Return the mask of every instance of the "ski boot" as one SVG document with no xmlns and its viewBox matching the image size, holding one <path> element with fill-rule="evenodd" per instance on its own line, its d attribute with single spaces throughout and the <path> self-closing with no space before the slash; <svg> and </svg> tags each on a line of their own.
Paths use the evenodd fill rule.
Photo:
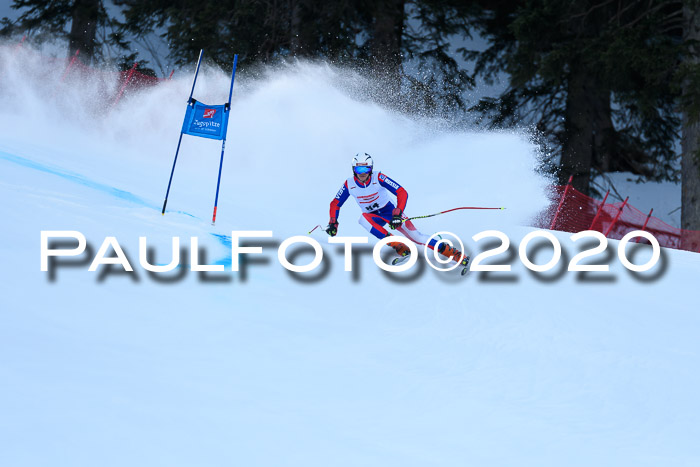
<svg viewBox="0 0 700 467">
<path fill-rule="evenodd" d="M 445 243 L 442 243 L 438 249 L 438 252 L 444 256 L 453 260 L 458 263 L 462 270 L 461 274 L 464 275 L 468 270 L 469 261 L 470 259 L 468 255 L 464 254 L 457 249 L 452 247 Z"/>
<path fill-rule="evenodd" d="M 410 249 L 404 244 L 400 242 L 390 242 L 386 244 L 394 249 L 399 256 L 399 258 L 392 259 L 392 265 L 397 265 L 407 260 L 410 254 Z"/>
<path fill-rule="evenodd" d="M 410 254 L 410 250 L 404 243 L 398 242 L 390 242 L 386 244 L 391 247 L 396 251 L 399 256 L 407 256 Z"/>
</svg>

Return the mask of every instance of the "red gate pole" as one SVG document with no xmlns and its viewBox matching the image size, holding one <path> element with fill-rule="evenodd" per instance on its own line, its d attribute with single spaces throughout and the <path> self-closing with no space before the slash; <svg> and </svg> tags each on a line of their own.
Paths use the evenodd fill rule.
<svg viewBox="0 0 700 467">
<path fill-rule="evenodd" d="M 608 190 L 606 194 L 593 219 L 589 228 L 589 230 L 593 230 L 593 227 L 601 212 L 604 206 L 610 191 Z"/>
<path fill-rule="evenodd" d="M 136 61 L 130 70 L 117 96 L 113 104 L 112 105 L 113 107 L 118 103 L 124 92 L 135 71 L 138 64 Z"/>
<path fill-rule="evenodd" d="M 573 177 L 573 175 L 571 175 L 568 181 L 558 206 L 554 217 L 550 226 L 550 230 L 554 230 L 554 227 L 564 201 L 568 191 L 572 183 Z"/>
<path fill-rule="evenodd" d="M 172 77 L 174 73 L 174 69 L 173 69 L 170 74 L 168 80 L 172 80 Z"/>
<path fill-rule="evenodd" d="M 610 232 L 617 222 L 623 210 L 626 205 L 629 198 L 628 196 L 624 201 L 612 223 L 609 226 L 605 233 L 604 234 L 606 238 Z"/>
<path fill-rule="evenodd" d="M 75 53 L 65 70 L 60 80 L 62 82 L 63 82 L 67 74 L 72 67 L 75 62 L 76 61 L 79 54 L 80 49 L 77 49 Z"/>
<path fill-rule="evenodd" d="M 651 216 L 653 212 L 653 208 L 652 208 L 649 213 L 645 221 L 641 230 L 644 231 L 645 231 L 646 228 Z M 639 243 L 639 241 L 641 237 L 637 237 L 636 239 L 636 243 Z"/>
</svg>

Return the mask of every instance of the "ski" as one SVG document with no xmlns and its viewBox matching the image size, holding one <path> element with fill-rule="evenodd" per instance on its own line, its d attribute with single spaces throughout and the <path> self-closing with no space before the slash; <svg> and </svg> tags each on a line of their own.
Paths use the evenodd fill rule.
<svg viewBox="0 0 700 467">
<path fill-rule="evenodd" d="M 408 260 L 410 258 L 410 254 L 406 255 L 397 257 L 392 260 L 392 265 L 396 266 L 401 264 Z"/>
<path fill-rule="evenodd" d="M 462 266 L 461 275 L 462 276 L 467 275 L 470 259 L 466 254 L 460 263 L 461 268 Z"/>
<path fill-rule="evenodd" d="M 459 264 L 462 269 L 461 269 L 460 273 L 462 276 L 466 275 L 469 270 L 469 264 L 470 260 L 469 256 L 465 256 Z M 391 264 L 395 266 L 403 263 L 409 259 L 411 255 L 407 255 L 403 256 L 400 256 L 393 259 Z"/>
<path fill-rule="evenodd" d="M 398 258 L 394 258 L 391 262 L 392 267 L 393 266 L 397 266 L 402 263 L 405 263 L 411 256 L 412 255 L 408 255 L 404 256 L 399 256 Z"/>
</svg>

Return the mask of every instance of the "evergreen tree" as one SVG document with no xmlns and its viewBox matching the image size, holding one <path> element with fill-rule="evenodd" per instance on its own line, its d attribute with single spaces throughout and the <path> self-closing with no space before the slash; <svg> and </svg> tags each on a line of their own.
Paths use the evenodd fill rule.
<svg viewBox="0 0 700 467">
<path fill-rule="evenodd" d="M 218 64 L 223 67 L 230 66 L 236 53 L 250 66 L 260 63 L 270 63 L 284 57 L 296 56 L 305 57 L 322 57 L 341 60 L 355 50 L 354 38 L 356 34 L 357 3 L 353 0 L 346 2 L 317 2 L 309 0 L 177 0 L 173 1 L 159 0 L 116 0 L 116 4 L 124 7 L 125 19 L 122 30 L 138 37 L 160 30 L 169 43 L 171 57 L 180 65 L 191 63 L 202 48 Z"/>
<path fill-rule="evenodd" d="M 444 114 L 465 108 L 464 93 L 472 84 L 472 80 L 459 66 L 449 48 L 449 37 L 456 35 L 468 35 L 465 9 L 458 0 L 389 0 L 382 2 L 363 0 L 347 0 L 343 2 L 319 2 L 311 0 L 174 0 L 115 0 L 124 10 L 123 34 L 142 35 L 161 30 L 170 45 L 171 57 L 179 64 L 193 63 L 202 48 L 220 66 L 228 69 L 235 53 L 239 54 L 249 70 L 257 64 L 266 64 L 293 57 L 322 58 L 338 64 L 349 64 L 379 80 L 386 91 L 382 97 L 386 103 L 406 110 Z M 416 65 L 407 70 L 407 60 Z"/>
<path fill-rule="evenodd" d="M 112 24 L 112 20 L 107 13 L 101 0 L 14 0 L 11 8 L 23 11 L 17 20 L 13 22 L 6 18 L 2 20 L 3 27 L 0 34 L 5 35 L 16 33 L 24 33 L 39 42 L 49 39 L 67 39 L 69 46 L 68 56 L 72 57 L 79 49 L 79 57 L 82 62 L 88 64 L 94 61 L 102 61 L 104 57 L 101 49 L 105 43 L 98 35 L 98 29 L 109 29 Z"/>
<path fill-rule="evenodd" d="M 697 10 L 699 1 L 687 1 L 683 8 L 684 30 L 684 39 L 687 49 L 679 75 L 682 81 L 683 105 L 682 158 L 682 167 L 681 171 L 682 187 L 681 224 L 682 229 L 700 230 L 700 14 Z M 690 248 L 691 244 L 682 246 Z"/>
<path fill-rule="evenodd" d="M 475 74 L 491 82 L 502 73 L 508 74 L 509 86 L 499 98 L 482 100 L 474 109 L 488 115 L 492 126 L 535 125 L 544 138 L 554 160 L 559 159 L 559 173 L 562 184 L 572 175 L 574 187 L 587 193 L 592 175 L 614 171 L 629 171 L 648 179 L 676 179 L 674 146 L 680 125 L 676 107 L 678 93 L 673 85 L 677 62 L 681 49 L 679 38 L 680 14 L 677 2 L 640 1 L 606 1 L 530 0 L 526 2 L 500 1 L 493 6 L 488 5 L 472 18 L 480 33 L 491 42 L 484 52 L 470 52 L 465 55 L 477 62 Z"/>
<path fill-rule="evenodd" d="M 443 117 L 460 116 L 467 108 L 465 97 L 467 91 L 474 87 L 474 80 L 456 59 L 460 49 L 452 50 L 452 41 L 471 38 L 471 25 L 469 21 L 476 8 L 474 2 L 435 0 L 420 0 L 410 4 L 408 10 L 408 25 L 404 31 L 404 56 L 408 59 L 416 62 L 417 73 L 406 73 L 404 78 L 409 84 L 410 101 L 419 111 L 437 114 Z"/>
</svg>

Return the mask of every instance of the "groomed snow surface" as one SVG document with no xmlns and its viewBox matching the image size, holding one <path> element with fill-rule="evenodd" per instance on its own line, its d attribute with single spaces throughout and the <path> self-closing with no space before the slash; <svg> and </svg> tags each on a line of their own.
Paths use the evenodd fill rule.
<svg viewBox="0 0 700 467">
<path fill-rule="evenodd" d="M 191 81 L 185 70 L 175 80 L 131 96 L 111 110 L 93 82 L 58 83 L 60 71 L 50 74 L 33 55 L 2 48 L 0 75 L 0 260 L 3 272 L 0 314 L 0 465 L 7 466 L 538 466 L 700 466 L 700 348 L 697 285 L 700 278 L 700 254 L 664 249 L 658 267 L 636 275 L 624 269 L 617 257 L 617 240 L 589 262 L 610 264 L 610 273 L 566 273 L 566 262 L 582 248 L 558 232 L 565 256 L 553 271 L 535 274 L 522 266 L 516 251 L 531 219 L 547 205 L 547 179 L 537 174 L 537 153 L 525 135 L 452 131 L 443 122 L 410 120 L 383 109 L 357 91 L 373 86 L 352 73 L 319 64 L 301 64 L 236 81 L 216 227 L 210 224 L 220 149 L 219 142 L 184 137 L 166 215 L 160 212 Z M 513 265 L 510 273 L 436 273 L 421 262 L 407 273 L 387 274 L 375 266 L 367 249 L 360 251 L 354 272 L 344 272 L 342 251 L 317 230 L 311 235 L 324 245 L 324 264 L 312 273 L 290 274 L 277 261 L 277 243 L 327 222 L 329 203 L 349 172 L 350 157 L 360 150 L 373 154 L 377 166 L 409 190 L 408 215 L 423 215 L 458 206 L 507 206 L 505 211 L 461 211 L 415 222 L 423 232 L 451 231 L 459 235 L 473 255 L 486 248 L 470 238 L 482 230 L 501 230 L 509 236 L 513 250 L 492 260 Z M 105 266 L 89 273 L 91 255 L 59 259 L 49 272 L 40 272 L 40 231 L 71 230 L 85 234 L 93 257 L 107 235 L 117 237 L 136 272 Z M 139 264 L 138 237 L 146 236 L 159 264 L 169 263 L 172 237 L 180 237 L 185 249 L 196 236 L 209 264 L 226 264 L 226 272 L 199 274 L 184 267 L 170 273 L 148 274 Z M 233 230 L 273 230 L 274 238 L 249 241 L 263 247 L 263 255 L 250 255 L 245 274 L 231 271 L 227 238 Z M 195 97 L 212 105 L 226 101 L 228 76 L 208 68 L 200 77 Z M 340 236 L 368 236 L 357 223 L 359 210 L 350 199 L 340 213 Z M 551 257 L 551 247 L 535 248 L 529 248 L 533 262 L 544 265 Z M 650 257 L 650 247 L 628 248 L 629 257 L 640 265 Z M 293 261 L 303 265 L 313 258 L 306 248 Z"/>
</svg>

